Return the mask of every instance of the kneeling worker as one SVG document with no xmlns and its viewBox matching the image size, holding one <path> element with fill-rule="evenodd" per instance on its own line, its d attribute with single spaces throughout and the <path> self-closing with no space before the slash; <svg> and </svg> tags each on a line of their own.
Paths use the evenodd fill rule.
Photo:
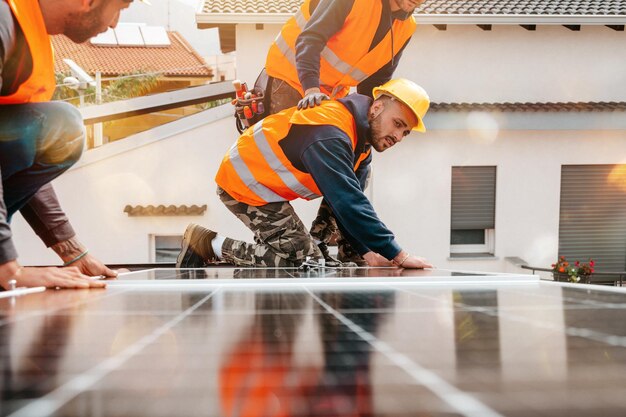
<svg viewBox="0 0 626 417">
<path fill-rule="evenodd" d="M 396 243 L 393 233 L 381 222 L 363 191 L 371 160 L 371 148 L 381 152 L 395 145 L 413 130 L 424 132 L 423 118 L 430 104 L 428 94 L 413 82 L 397 78 L 373 90 L 375 100 L 363 95 L 353 94 L 336 101 L 324 101 L 320 106 L 302 110 L 291 108 L 267 117 L 243 133 L 224 158 L 216 177 L 219 197 L 229 210 L 254 232 L 255 244 L 226 238 L 196 224 L 190 224 L 185 232 L 177 267 L 200 267 L 220 259 L 240 266 L 289 267 L 300 266 L 307 256 L 322 259 L 322 253 L 288 201 L 298 198 L 309 200 L 323 196 L 332 209 L 342 233 L 370 266 L 388 266 L 392 263 L 405 268 L 433 267 L 423 259 L 409 254 Z"/>
</svg>

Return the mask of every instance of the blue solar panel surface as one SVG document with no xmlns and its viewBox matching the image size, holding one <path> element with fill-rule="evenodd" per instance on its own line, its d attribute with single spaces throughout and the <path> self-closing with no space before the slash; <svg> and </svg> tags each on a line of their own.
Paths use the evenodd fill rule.
<svg viewBox="0 0 626 417">
<path fill-rule="evenodd" d="M 48 291 L 16 297 L 0 298 L 0 416 L 467 416 L 622 416 L 626 414 L 626 293 L 620 289 L 541 282 L 531 276 L 387 269 L 313 270 L 215 268 L 202 270 L 160 270 L 129 273 L 102 291 Z"/>
</svg>

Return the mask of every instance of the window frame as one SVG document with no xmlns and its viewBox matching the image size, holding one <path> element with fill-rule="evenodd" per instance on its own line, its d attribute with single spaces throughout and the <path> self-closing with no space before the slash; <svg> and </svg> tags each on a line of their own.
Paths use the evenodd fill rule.
<svg viewBox="0 0 626 417">
<path fill-rule="evenodd" d="M 495 249 L 495 229 L 483 229 L 485 234 L 485 244 L 450 244 L 450 256 L 454 258 L 454 255 L 463 254 L 485 254 L 494 255 Z"/>
</svg>

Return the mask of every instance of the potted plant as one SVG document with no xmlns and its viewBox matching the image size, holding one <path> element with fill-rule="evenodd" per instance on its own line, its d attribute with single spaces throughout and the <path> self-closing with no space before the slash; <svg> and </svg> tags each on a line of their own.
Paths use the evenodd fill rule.
<svg viewBox="0 0 626 417">
<path fill-rule="evenodd" d="M 560 256 L 555 264 L 552 264 L 552 272 L 555 281 L 566 282 L 571 282 L 575 283 L 580 282 L 585 283 L 589 283 L 590 277 L 593 274 L 595 266 L 595 261 L 591 259 L 587 262 L 576 261 L 573 266 L 568 262 L 564 256 Z"/>
<path fill-rule="evenodd" d="M 594 271 L 595 264 L 594 260 L 590 259 L 589 262 L 585 263 L 578 261 L 575 262 L 575 266 L 573 269 L 574 273 L 578 280 L 584 283 L 590 283 L 590 278 Z"/>
<path fill-rule="evenodd" d="M 570 267 L 567 261 L 564 256 L 560 256 L 556 263 L 552 264 L 552 269 L 553 277 L 555 281 L 564 282 L 569 282 L 570 278 L 568 272 Z"/>
</svg>

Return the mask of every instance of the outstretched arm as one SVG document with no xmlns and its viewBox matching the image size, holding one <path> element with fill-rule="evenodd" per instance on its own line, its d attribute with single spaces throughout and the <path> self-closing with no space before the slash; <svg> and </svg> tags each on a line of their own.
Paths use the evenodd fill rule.
<svg viewBox="0 0 626 417">
<path fill-rule="evenodd" d="M 87 249 L 79 240 L 62 208 L 51 184 L 47 184 L 38 191 L 21 211 L 22 215 L 37 234 L 47 246 L 54 250 L 66 266 L 75 266 L 84 274 L 90 276 L 103 275 L 107 277 L 115 277 L 117 273 L 108 268 L 89 253 Z"/>
</svg>

